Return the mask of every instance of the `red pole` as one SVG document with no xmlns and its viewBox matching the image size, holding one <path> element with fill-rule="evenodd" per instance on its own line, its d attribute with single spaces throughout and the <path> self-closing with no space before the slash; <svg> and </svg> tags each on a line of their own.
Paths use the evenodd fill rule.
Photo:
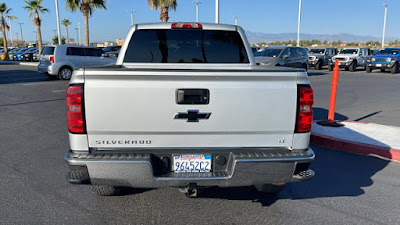
<svg viewBox="0 0 400 225">
<path fill-rule="evenodd" d="M 333 123 L 334 121 L 335 108 L 336 98 L 337 88 L 339 73 L 339 61 L 340 60 L 336 59 L 335 64 L 335 66 L 333 70 L 332 82 L 331 91 L 330 101 L 328 117 L 328 123 Z"/>
</svg>

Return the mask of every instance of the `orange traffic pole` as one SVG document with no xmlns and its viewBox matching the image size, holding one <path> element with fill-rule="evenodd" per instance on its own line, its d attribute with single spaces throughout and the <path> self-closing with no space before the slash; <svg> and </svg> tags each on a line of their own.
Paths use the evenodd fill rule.
<svg viewBox="0 0 400 225">
<path fill-rule="evenodd" d="M 335 66 L 333 70 L 332 83 L 331 88 L 331 92 L 329 108 L 328 119 L 328 123 L 334 123 L 335 106 L 336 100 L 337 88 L 339 73 L 339 61 L 340 60 L 336 59 L 335 64 Z"/>
</svg>

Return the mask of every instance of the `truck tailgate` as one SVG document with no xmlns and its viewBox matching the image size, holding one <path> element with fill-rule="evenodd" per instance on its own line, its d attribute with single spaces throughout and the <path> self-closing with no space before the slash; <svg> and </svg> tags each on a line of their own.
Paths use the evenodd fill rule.
<svg viewBox="0 0 400 225">
<path fill-rule="evenodd" d="M 133 149 L 154 148 L 201 148 L 220 147 L 229 148 L 252 147 L 291 147 L 295 126 L 297 98 L 297 72 L 278 72 L 235 70 L 226 71 L 210 70 L 149 70 L 131 69 L 133 70 L 109 71 L 93 70 L 85 71 L 85 84 L 84 89 L 85 113 L 89 147 L 108 150 L 119 148 Z M 209 89 L 209 103 L 201 105 L 187 105 L 177 104 L 177 89 Z M 210 113 L 208 119 L 201 119 L 197 122 L 189 122 L 185 119 L 174 119 L 177 113 L 185 113 L 189 110 L 197 110 L 201 113 Z"/>
</svg>

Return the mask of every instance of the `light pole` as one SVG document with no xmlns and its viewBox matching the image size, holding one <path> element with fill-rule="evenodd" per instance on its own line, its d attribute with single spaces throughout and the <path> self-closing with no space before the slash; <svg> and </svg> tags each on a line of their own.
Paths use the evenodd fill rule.
<svg viewBox="0 0 400 225">
<path fill-rule="evenodd" d="M 196 22 L 199 22 L 199 4 L 203 4 L 199 1 L 194 1 L 192 2 L 196 4 Z"/>
<path fill-rule="evenodd" d="M 78 31 L 79 37 L 78 35 L 79 39 L 78 38 L 79 41 L 79 45 L 81 45 L 81 33 L 80 26 L 80 22 L 78 22 Z"/>
<path fill-rule="evenodd" d="M 22 26 L 24 23 L 19 23 L 20 26 L 21 36 L 22 41 L 22 45 L 24 45 L 24 41 L 23 37 Z"/>
<path fill-rule="evenodd" d="M 129 10 L 129 11 L 131 15 L 131 23 L 132 27 L 134 23 L 133 17 L 133 13 L 137 11 L 133 10 Z"/>
<path fill-rule="evenodd" d="M 384 21 L 383 29 L 382 42 L 382 48 L 384 48 L 385 36 L 386 23 L 387 11 L 387 4 L 382 4 L 385 6 Z"/>
<path fill-rule="evenodd" d="M 19 33 L 17 32 L 16 31 L 17 39 L 17 47 L 19 47 L 19 42 L 18 44 L 19 35 L 18 37 Z"/>
<path fill-rule="evenodd" d="M 298 20 L 298 24 L 297 39 L 297 47 L 301 46 L 300 45 L 300 28 L 301 14 L 301 10 L 302 0 L 299 0 L 299 5 Z"/>
<path fill-rule="evenodd" d="M 219 0 L 215 0 L 216 5 L 215 8 L 215 23 L 217 23 L 218 25 L 219 21 Z"/>
<path fill-rule="evenodd" d="M 79 28 L 75 28 L 75 29 L 77 33 L 77 45 L 79 45 Z"/>
<path fill-rule="evenodd" d="M 11 18 L 9 17 L 10 32 L 11 44 L 13 48 L 14 46 L 14 44 L 12 36 L 12 31 Z"/>
<path fill-rule="evenodd" d="M 58 42 L 60 46 L 62 44 L 61 39 L 60 23 L 59 15 L 58 4 L 58 0 L 55 0 L 56 11 L 57 21 L 57 26 L 58 38 Z"/>
<path fill-rule="evenodd" d="M 237 27 L 238 23 L 237 16 L 233 16 L 235 19 L 235 24 Z"/>
</svg>

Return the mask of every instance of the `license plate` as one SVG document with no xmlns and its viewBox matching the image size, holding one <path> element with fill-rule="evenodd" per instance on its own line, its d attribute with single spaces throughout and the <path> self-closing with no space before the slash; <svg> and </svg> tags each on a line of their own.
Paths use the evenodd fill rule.
<svg viewBox="0 0 400 225">
<path fill-rule="evenodd" d="M 189 172 L 210 172 L 211 170 L 211 155 L 199 154 L 183 154 L 181 155 L 174 155 L 173 159 L 174 172 L 184 172 L 182 173 Z"/>
<path fill-rule="evenodd" d="M 382 64 L 376 64 L 376 67 L 382 67 Z"/>
</svg>

